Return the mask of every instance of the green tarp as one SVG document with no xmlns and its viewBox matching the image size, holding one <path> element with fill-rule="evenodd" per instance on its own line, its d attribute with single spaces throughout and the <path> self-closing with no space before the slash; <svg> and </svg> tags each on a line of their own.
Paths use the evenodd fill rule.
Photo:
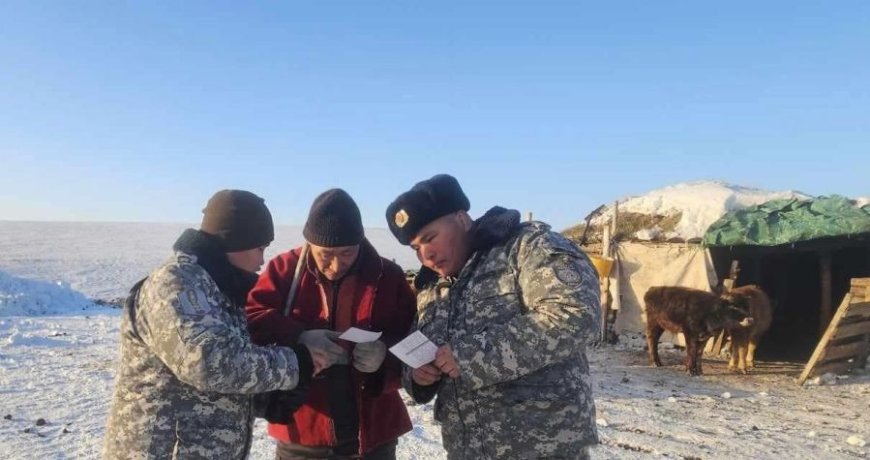
<svg viewBox="0 0 870 460">
<path fill-rule="evenodd" d="M 709 226 L 701 243 L 706 246 L 736 246 L 740 245 L 773 246 L 829 237 L 836 237 L 870 233 L 870 204 L 859 209 L 852 200 L 835 195 L 808 200 L 786 199 L 774 200 L 755 206 L 730 212 Z"/>
</svg>

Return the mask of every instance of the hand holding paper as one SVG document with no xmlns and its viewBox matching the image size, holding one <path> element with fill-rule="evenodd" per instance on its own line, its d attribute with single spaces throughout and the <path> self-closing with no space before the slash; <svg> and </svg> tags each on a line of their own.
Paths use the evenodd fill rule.
<svg viewBox="0 0 870 460">
<path fill-rule="evenodd" d="M 357 343 L 373 342 L 377 340 L 381 337 L 382 333 L 364 330 L 352 326 L 337 338 Z"/>
<path fill-rule="evenodd" d="M 455 359 L 450 345 L 445 344 L 438 348 L 433 364 L 442 372 L 449 375 L 452 378 L 457 378 L 461 372 L 458 364 Z"/>
<path fill-rule="evenodd" d="M 420 331 L 416 331 L 388 350 L 410 367 L 416 369 L 435 360 L 436 354 L 438 347 L 432 342 Z"/>
</svg>

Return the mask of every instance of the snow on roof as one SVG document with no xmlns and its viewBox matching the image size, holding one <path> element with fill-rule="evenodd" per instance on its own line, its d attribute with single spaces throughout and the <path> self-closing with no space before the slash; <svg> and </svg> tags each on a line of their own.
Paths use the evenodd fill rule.
<svg viewBox="0 0 870 460">
<path fill-rule="evenodd" d="M 808 195 L 795 191 L 769 191 L 761 189 L 729 184 L 722 181 L 694 181 L 659 188 L 640 196 L 633 196 L 619 200 L 619 211 L 651 215 L 667 216 L 682 213 L 682 217 L 673 232 L 663 235 L 668 238 L 680 238 L 685 240 L 702 237 L 709 226 L 729 211 L 763 203 L 770 200 L 787 198 L 810 199 Z M 634 235 L 640 239 L 652 239 L 662 236 L 658 229 L 645 229 Z M 612 206 L 592 221 L 593 225 L 601 225 L 611 219 L 613 212 Z"/>
</svg>

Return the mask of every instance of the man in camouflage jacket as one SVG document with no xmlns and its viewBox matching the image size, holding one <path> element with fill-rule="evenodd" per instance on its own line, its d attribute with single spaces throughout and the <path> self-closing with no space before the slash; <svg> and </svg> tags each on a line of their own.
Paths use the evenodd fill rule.
<svg viewBox="0 0 870 460">
<path fill-rule="evenodd" d="M 597 332 L 600 319 L 598 277 L 587 257 L 563 237 L 540 222 L 520 223 L 519 212 L 496 207 L 474 222 L 467 214 L 470 204 L 454 177 L 439 174 L 401 195 L 386 210 L 389 227 L 400 242 L 413 247 L 424 266 L 415 281 L 418 292 L 418 329 L 440 347 L 433 363 L 405 371 L 405 389 L 417 402 L 428 402 L 437 394 L 435 416 L 442 426 L 443 443 L 450 459 L 588 458 L 588 446 L 597 443 L 594 402 L 584 344 Z"/>
<path fill-rule="evenodd" d="M 272 220 L 263 200 L 250 192 L 224 190 L 215 195 L 206 208 L 201 230 L 187 229 L 174 245 L 175 255 L 134 288 L 121 323 L 121 356 L 104 444 L 104 458 L 112 459 L 245 459 L 250 448 L 252 425 L 252 394 L 278 390 L 290 390 L 310 377 L 314 369 L 308 350 L 304 348 L 262 347 L 251 344 L 243 308 L 246 295 L 256 279 L 256 272 L 263 263 L 263 250 L 273 238 Z"/>
</svg>

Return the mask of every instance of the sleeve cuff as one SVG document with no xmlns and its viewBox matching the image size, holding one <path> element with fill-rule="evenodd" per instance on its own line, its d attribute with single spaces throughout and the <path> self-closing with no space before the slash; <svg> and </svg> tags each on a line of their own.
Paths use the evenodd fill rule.
<svg viewBox="0 0 870 460">
<path fill-rule="evenodd" d="M 297 388 L 303 388 L 308 386 L 312 378 L 314 370 L 314 364 L 310 353 L 307 347 L 303 345 L 298 345 L 290 347 L 294 352 L 296 356 L 298 365 L 298 379 Z"/>
</svg>

